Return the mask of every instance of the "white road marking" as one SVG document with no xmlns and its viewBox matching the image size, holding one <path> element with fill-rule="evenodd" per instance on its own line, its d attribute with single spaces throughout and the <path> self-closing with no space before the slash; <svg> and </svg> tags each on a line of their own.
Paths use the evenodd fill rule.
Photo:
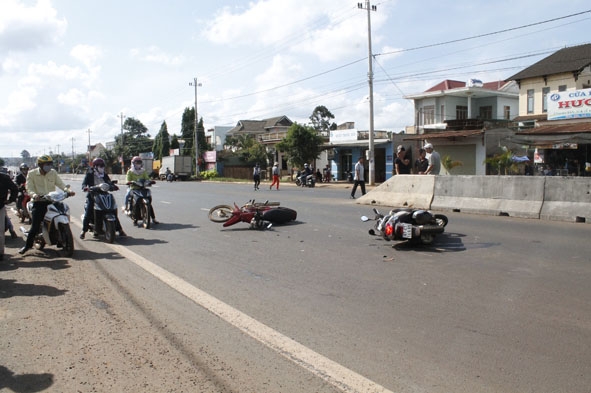
<svg viewBox="0 0 591 393">
<path fill-rule="evenodd" d="M 349 393 L 394 393 L 384 387 L 341 365 L 319 354 L 258 321 L 188 283 L 184 280 L 137 254 L 131 251 L 127 247 L 117 244 L 106 244 L 135 264 L 194 302 L 283 356 L 342 391 Z"/>
</svg>

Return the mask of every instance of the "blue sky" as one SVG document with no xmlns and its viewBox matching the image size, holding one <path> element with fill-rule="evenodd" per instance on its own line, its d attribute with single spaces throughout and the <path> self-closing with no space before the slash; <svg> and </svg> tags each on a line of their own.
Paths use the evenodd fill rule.
<svg viewBox="0 0 591 393">
<path fill-rule="evenodd" d="M 91 144 L 107 142 L 120 132 L 120 114 L 138 119 L 155 135 L 165 120 L 170 134 L 179 133 L 181 116 L 185 108 L 194 106 L 193 78 L 198 77 L 198 113 L 207 127 L 233 125 L 243 119 L 261 119 L 283 115 L 304 124 L 316 106 L 325 105 L 335 116 L 337 124 L 353 121 L 360 130 L 369 128 L 367 71 L 368 67 L 367 12 L 357 8 L 358 1 L 342 0 L 158 1 L 140 0 L 0 0 L 0 157 L 18 156 L 24 148 L 34 155 L 52 152 L 84 153 L 90 133 Z M 507 78 L 562 47 L 590 43 L 591 17 L 589 1 L 575 0 L 567 2 L 550 0 L 488 1 L 482 0 L 432 1 L 372 0 L 378 11 L 371 13 L 374 80 L 375 129 L 397 131 L 413 123 L 413 104 L 402 96 L 421 92 L 445 79 L 494 81 Z"/>
</svg>

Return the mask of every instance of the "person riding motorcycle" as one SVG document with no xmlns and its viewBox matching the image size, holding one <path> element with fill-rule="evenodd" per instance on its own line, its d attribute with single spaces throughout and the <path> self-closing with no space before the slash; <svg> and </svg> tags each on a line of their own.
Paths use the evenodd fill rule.
<svg viewBox="0 0 591 393">
<path fill-rule="evenodd" d="M 18 194 L 16 203 L 17 209 L 21 206 L 26 191 L 25 186 L 26 182 L 26 178 L 29 170 L 29 166 L 25 163 L 22 163 L 19 168 L 20 169 L 19 174 L 15 177 L 15 182 L 19 191 Z"/>
<path fill-rule="evenodd" d="M 129 214 L 130 206 L 129 202 L 131 190 L 140 188 L 132 182 L 142 180 L 151 180 L 148 173 L 143 167 L 142 159 L 138 156 L 132 157 L 132 167 L 128 171 L 126 175 L 126 181 L 129 185 L 125 199 L 125 204 L 124 209 L 127 215 Z M 154 210 L 152 205 L 150 212 L 153 224 L 158 224 L 159 222 L 155 219 L 155 215 Z M 134 220 L 134 225 L 136 222 Z"/>
<path fill-rule="evenodd" d="M 105 170 L 105 161 L 101 158 L 95 158 L 91 164 L 91 168 L 87 173 L 82 183 L 82 189 L 85 190 L 90 187 L 104 183 L 110 184 L 113 190 L 118 190 L 118 188 L 111 180 Z M 94 212 L 94 199 L 91 192 L 87 192 L 82 229 L 80 236 L 80 239 L 84 239 L 86 233 L 89 229 L 89 224 L 91 216 Z M 120 236 L 126 236 L 126 233 L 124 232 L 118 218 L 117 220 L 116 231 L 118 231 Z M 95 235 L 97 234 L 97 230 L 95 229 Z"/>
<path fill-rule="evenodd" d="M 53 168 L 53 159 L 48 155 L 43 155 L 37 158 L 37 168 L 28 172 L 26 179 L 26 188 L 29 195 L 33 201 L 33 206 L 31 210 L 31 227 L 28 233 L 25 246 L 21 248 L 18 252 L 22 255 L 32 248 L 34 243 L 35 238 L 39 231 L 44 217 L 48 208 L 49 202 L 42 200 L 43 196 L 54 191 L 57 187 L 66 192 L 71 196 L 76 195 L 62 180 Z"/>
<path fill-rule="evenodd" d="M 309 175 L 312 175 L 312 171 L 307 163 L 304 164 L 304 169 L 301 174 L 300 176 L 301 184 L 302 187 L 306 187 L 306 182 Z"/>
</svg>

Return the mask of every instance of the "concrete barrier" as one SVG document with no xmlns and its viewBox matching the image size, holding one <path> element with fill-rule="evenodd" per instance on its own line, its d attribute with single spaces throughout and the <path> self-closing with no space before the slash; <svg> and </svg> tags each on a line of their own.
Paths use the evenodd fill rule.
<svg viewBox="0 0 591 393">
<path fill-rule="evenodd" d="M 546 177 L 546 182 L 544 192 L 544 200 L 540 214 L 540 218 L 548 220 L 553 220 L 591 223 L 591 178 L 587 177 L 580 178 L 578 177 L 567 178 L 553 177 Z"/>
<path fill-rule="evenodd" d="M 396 207 L 404 207 L 426 209 L 430 208 L 433 196 L 435 176 L 417 175 L 399 175 L 392 177 L 382 184 L 358 199 L 358 203 Z"/>
<path fill-rule="evenodd" d="M 539 218 L 544 196 L 544 177 L 518 176 L 437 176 L 434 189 L 434 196 L 431 208 L 435 210 L 457 210 L 470 213 L 494 215 L 506 215 L 525 218 Z"/>
</svg>

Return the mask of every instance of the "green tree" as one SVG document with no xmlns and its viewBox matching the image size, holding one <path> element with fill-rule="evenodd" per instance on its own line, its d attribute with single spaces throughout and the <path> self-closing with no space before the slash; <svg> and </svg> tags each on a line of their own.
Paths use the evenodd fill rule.
<svg viewBox="0 0 591 393">
<path fill-rule="evenodd" d="M 451 174 L 451 170 L 456 167 L 459 166 L 463 166 L 463 161 L 453 160 L 450 155 L 444 155 L 441 160 L 441 164 L 447 171 L 447 172 Z"/>
<path fill-rule="evenodd" d="M 318 134 L 314 128 L 299 124 L 296 121 L 289 129 L 285 138 L 275 146 L 278 150 L 284 152 L 289 157 L 289 161 L 294 165 L 300 167 L 305 163 L 309 163 L 318 158 L 323 148 L 324 139 Z"/>
<path fill-rule="evenodd" d="M 325 133 L 331 130 L 335 130 L 337 127 L 336 123 L 330 121 L 336 117 L 324 106 L 317 106 L 314 110 L 312 114 L 309 118 L 311 121 L 312 126 L 317 132 L 321 132 Z"/>
<path fill-rule="evenodd" d="M 179 139 L 178 141 L 178 136 L 175 134 L 174 133 L 171 139 L 170 145 L 170 149 L 178 149 L 180 148 Z"/>
<path fill-rule="evenodd" d="M 489 164 L 491 166 L 491 170 L 496 170 L 498 176 L 502 174 L 507 175 L 517 173 L 518 169 L 518 165 L 512 161 L 513 152 L 503 145 L 502 149 L 502 153 L 496 154 L 494 156 L 486 158 L 484 161 L 485 164 Z"/>
<path fill-rule="evenodd" d="M 261 143 L 252 135 L 242 134 L 243 135 L 228 136 L 225 143 L 234 153 L 236 155 L 243 161 L 247 163 L 252 164 L 257 162 L 266 164 L 273 158 L 267 151 L 266 147 Z"/>
<path fill-rule="evenodd" d="M 154 159 L 161 160 L 165 156 L 169 156 L 170 144 L 170 140 L 169 142 L 170 137 L 168 133 L 167 126 L 166 122 L 164 121 L 161 126 L 160 130 L 156 136 L 155 136 L 153 145 L 152 150 L 154 154 Z"/>
<path fill-rule="evenodd" d="M 2 158 L 0 158 L 0 166 L 4 166 L 5 164 L 5 160 Z"/>
<path fill-rule="evenodd" d="M 182 116 L 181 127 L 181 139 L 184 139 L 183 151 L 180 152 L 181 155 L 190 155 L 194 157 L 194 146 L 195 124 L 195 112 L 194 108 L 185 108 Z"/>
<path fill-rule="evenodd" d="M 141 153 L 151 151 L 152 146 L 152 142 L 148 133 L 148 129 L 137 119 L 129 117 L 125 121 L 122 128 L 127 131 L 123 133 L 123 147 L 121 147 L 121 135 L 115 137 L 116 145 L 115 151 L 118 156 L 123 155 L 126 159 Z"/>
</svg>

